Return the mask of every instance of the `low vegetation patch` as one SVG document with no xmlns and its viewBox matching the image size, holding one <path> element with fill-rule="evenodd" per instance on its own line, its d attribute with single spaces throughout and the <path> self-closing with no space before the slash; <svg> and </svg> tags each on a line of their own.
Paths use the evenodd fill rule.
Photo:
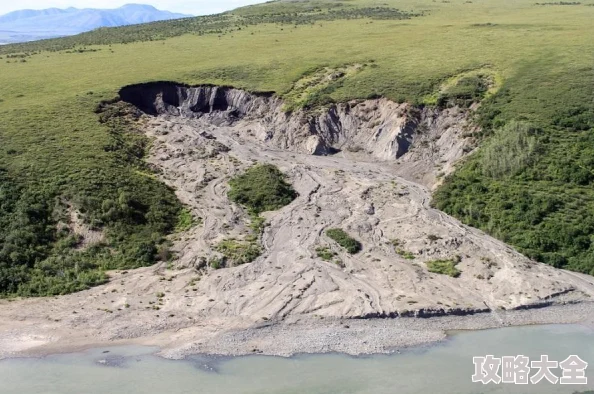
<svg viewBox="0 0 594 394">
<path fill-rule="evenodd" d="M 336 255 L 336 253 L 332 251 L 329 247 L 319 247 L 315 249 L 318 257 L 325 261 L 331 261 Z"/>
<path fill-rule="evenodd" d="M 461 275 L 461 271 L 456 268 L 456 265 L 460 262 L 460 258 L 456 256 L 456 258 L 444 260 L 434 260 L 426 262 L 427 267 L 429 272 L 446 275 L 456 278 Z"/>
<path fill-rule="evenodd" d="M 404 258 L 408 260 L 414 260 L 415 258 L 414 254 L 412 252 L 397 248 L 395 251 L 397 254 Z"/>
<path fill-rule="evenodd" d="M 489 79 L 484 75 L 468 75 L 460 78 L 450 85 L 445 88 L 439 95 L 437 99 L 437 105 L 443 107 L 451 107 L 455 106 L 468 107 L 473 103 L 481 101 L 489 88 Z"/>
<path fill-rule="evenodd" d="M 361 251 L 362 247 L 361 243 L 348 235 L 344 230 L 337 228 L 332 229 L 328 229 L 325 234 L 330 238 L 336 242 L 342 247 L 350 254 L 355 254 Z"/>
<path fill-rule="evenodd" d="M 234 178 L 229 182 L 230 188 L 228 195 L 230 200 L 247 208 L 253 214 L 257 215 L 263 212 L 277 210 L 291 203 L 298 195 L 291 186 L 285 180 L 284 174 L 275 166 L 268 164 L 261 164 L 249 168 L 245 173 Z"/>
<path fill-rule="evenodd" d="M 181 232 L 186 231 L 199 224 L 202 221 L 199 219 L 195 219 L 192 214 L 188 209 L 182 209 L 178 216 L 178 221 L 176 225 L 176 232 Z"/>
<path fill-rule="evenodd" d="M 212 268 L 216 270 L 221 269 L 225 267 L 226 261 L 225 257 L 213 257 L 208 261 L 208 265 Z"/>
<path fill-rule="evenodd" d="M 503 127 L 497 130 L 491 138 L 485 144 L 483 148 L 481 163 L 484 174 L 489 177 L 498 178 L 517 174 L 531 164 L 531 160 L 533 160 L 537 146 L 535 135 L 537 131 L 525 122 L 510 122 Z"/>
<path fill-rule="evenodd" d="M 230 200 L 246 208 L 249 212 L 251 219 L 250 228 L 253 232 L 243 240 L 227 239 L 216 245 L 215 250 L 223 255 L 223 258 L 216 258 L 209 263 L 211 267 L 217 269 L 227 266 L 235 266 L 250 263 L 261 255 L 260 236 L 265 226 L 265 220 L 259 214 L 263 212 L 277 210 L 289 204 L 296 198 L 297 194 L 285 180 L 284 174 L 274 166 L 269 164 L 260 164 L 252 167 L 242 174 L 229 181 L 230 189 L 228 195 Z"/>
<path fill-rule="evenodd" d="M 352 77 L 365 69 L 368 64 L 355 64 L 342 67 L 334 68 L 326 67 L 307 72 L 295 83 L 290 91 L 284 94 L 285 106 L 285 111 L 290 111 L 302 108 L 318 107 L 332 103 L 331 93 L 338 88 L 344 83 L 345 78 Z"/>
<path fill-rule="evenodd" d="M 87 148 L 79 150 L 62 143 L 51 148 L 53 153 L 38 155 L 34 154 L 44 144 L 31 142 L 33 149 L 36 165 L 23 173 L 10 166 L 4 169 L 0 163 L 0 296 L 44 296 L 64 294 L 86 289 L 106 281 L 105 270 L 128 269 L 151 265 L 161 259 L 160 252 L 166 248 L 166 235 L 174 231 L 182 208 L 173 191 L 153 177 L 143 159 L 148 140 L 134 129 L 133 110 L 125 106 L 117 105 L 98 108 L 99 120 L 90 105 L 85 107 L 88 111 L 91 125 L 73 122 L 66 117 L 61 117 L 61 129 L 69 131 L 77 128 L 96 127 L 103 131 L 92 137 L 77 137 L 86 140 Z M 105 233 L 105 240 L 83 249 L 77 248 L 76 237 L 68 227 L 57 224 L 70 222 L 68 205 L 79 211 L 80 218 L 89 229 Z M 49 120 L 46 113 L 40 117 L 45 129 L 51 129 L 57 120 Z M 42 137 L 51 140 L 62 138 L 57 130 Z M 14 121 L 26 129 L 29 124 L 21 119 Z M 7 117 L 5 125 L 12 127 L 11 119 Z M 12 139 L 13 146 L 20 141 Z"/>
<path fill-rule="evenodd" d="M 396 238 L 389 241 L 390 244 L 396 248 L 397 248 L 403 245 L 404 242 L 401 240 Z"/>
<path fill-rule="evenodd" d="M 389 242 L 394 248 L 395 253 L 408 260 L 414 260 L 415 258 L 414 254 L 413 253 L 402 248 L 402 247 L 404 243 L 402 240 L 398 239 L 393 239 Z"/>
<path fill-rule="evenodd" d="M 502 79 L 499 73 L 488 67 L 484 67 L 473 70 L 466 71 L 446 79 L 441 85 L 438 90 L 423 99 L 423 103 L 427 105 L 433 105 L 445 108 L 457 106 L 467 108 L 474 103 L 477 103 L 495 94 L 500 88 L 502 83 Z"/>
<path fill-rule="evenodd" d="M 262 250 L 257 241 L 258 240 L 250 241 L 241 241 L 233 239 L 229 239 L 221 242 L 215 247 L 215 250 L 222 254 L 225 259 L 225 265 L 230 266 L 235 266 L 249 263 L 253 261 L 261 255 Z M 219 260 L 219 266 L 215 267 L 211 262 L 213 268 L 220 268 L 221 263 Z"/>
</svg>

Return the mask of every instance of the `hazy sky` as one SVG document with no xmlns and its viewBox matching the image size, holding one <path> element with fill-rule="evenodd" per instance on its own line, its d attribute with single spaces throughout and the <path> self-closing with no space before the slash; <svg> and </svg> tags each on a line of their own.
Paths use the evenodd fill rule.
<svg viewBox="0 0 594 394">
<path fill-rule="evenodd" d="M 128 3 L 133 3 L 150 4 L 160 9 L 165 10 L 196 15 L 200 15 L 216 13 L 251 4 L 261 3 L 265 0 L 24 0 L 14 1 L 0 0 L 0 15 L 13 11 L 23 9 L 42 9 L 55 7 L 60 8 L 74 7 L 79 8 L 116 8 Z"/>
</svg>

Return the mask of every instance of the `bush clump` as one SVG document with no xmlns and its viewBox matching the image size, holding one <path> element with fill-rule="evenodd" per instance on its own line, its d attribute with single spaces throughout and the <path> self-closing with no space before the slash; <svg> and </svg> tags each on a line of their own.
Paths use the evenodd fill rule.
<svg viewBox="0 0 594 394">
<path fill-rule="evenodd" d="M 225 265 L 225 257 L 216 258 L 216 257 L 209 260 L 208 265 L 212 268 L 216 270 L 223 268 Z"/>
<path fill-rule="evenodd" d="M 395 250 L 397 254 L 404 258 L 408 260 L 414 260 L 415 258 L 414 254 L 412 252 L 397 248 L 396 250 Z"/>
<path fill-rule="evenodd" d="M 277 210 L 291 203 L 298 196 L 291 185 L 286 182 L 284 174 L 275 166 L 268 164 L 261 164 L 249 168 L 245 173 L 234 178 L 229 182 L 230 188 L 228 195 L 229 199 L 234 202 L 244 206 L 253 214 L 257 215 L 263 212 Z"/>
<path fill-rule="evenodd" d="M 325 234 L 330 238 L 336 242 L 342 247 L 350 254 L 355 254 L 359 252 L 362 248 L 362 246 L 360 242 L 351 237 L 344 231 L 341 229 L 336 228 L 332 229 L 328 229 Z"/>
<path fill-rule="evenodd" d="M 215 249 L 224 256 L 227 263 L 234 266 L 250 263 L 260 256 L 263 251 L 256 241 L 251 242 L 249 241 L 240 241 L 232 239 L 224 240 L 217 245 Z"/>
<path fill-rule="evenodd" d="M 193 215 L 186 207 L 179 212 L 178 217 L 177 223 L 175 229 L 176 232 L 181 232 L 186 231 L 190 229 L 199 222 L 193 217 Z"/>
<path fill-rule="evenodd" d="M 325 261 L 331 261 L 336 255 L 337 254 L 330 249 L 331 248 L 325 247 L 319 247 L 315 249 L 318 257 Z"/>
<path fill-rule="evenodd" d="M 457 258 L 444 260 L 436 260 L 428 261 L 426 264 L 428 268 L 429 272 L 446 275 L 456 278 L 460 276 L 461 271 L 456 268 L 456 265 L 460 262 L 460 258 L 458 256 Z"/>
<path fill-rule="evenodd" d="M 129 269 L 152 265 L 161 258 L 159 251 L 165 251 L 165 235 L 172 232 L 182 207 L 171 190 L 148 177 L 135 177 L 133 173 L 125 173 L 128 177 L 127 182 L 93 192 L 76 183 L 77 190 L 66 191 L 53 187 L 41 187 L 34 183 L 28 184 L 0 168 L 0 297 L 25 296 L 49 296 L 66 294 L 86 289 L 107 282 L 106 270 Z M 63 224 L 69 223 L 69 211 L 77 208 L 85 225 L 94 230 L 103 232 L 106 237 L 102 241 L 79 248 L 82 237 Z M 114 179 L 123 174 L 115 171 L 108 174 Z M 97 180 L 94 188 L 98 189 L 102 181 Z"/>
<path fill-rule="evenodd" d="M 484 175 L 495 178 L 514 175 L 530 165 L 537 147 L 535 131 L 527 122 L 510 122 L 502 128 L 498 129 L 483 149 L 481 163 Z"/>
</svg>

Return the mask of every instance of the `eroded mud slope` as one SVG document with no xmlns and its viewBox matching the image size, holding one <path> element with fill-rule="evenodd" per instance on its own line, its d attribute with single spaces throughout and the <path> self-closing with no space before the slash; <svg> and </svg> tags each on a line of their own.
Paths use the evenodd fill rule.
<svg viewBox="0 0 594 394">
<path fill-rule="evenodd" d="M 218 253 L 212 250 L 223 239 L 240 239 L 246 232 L 247 215 L 227 200 L 227 180 L 256 162 L 275 164 L 286 173 L 301 197 L 289 206 L 268 215 L 269 223 L 262 237 L 263 255 L 249 265 L 207 273 L 199 283 L 194 301 L 201 313 L 223 316 L 243 315 L 266 320 L 306 314 L 340 317 L 387 316 L 410 313 L 433 314 L 508 309 L 563 300 L 584 300 L 594 293 L 590 278 L 564 272 L 531 261 L 478 230 L 471 229 L 429 206 L 431 186 L 463 156 L 469 142 L 464 138 L 471 133 L 464 110 L 419 109 L 381 99 L 340 104 L 315 112 L 284 113 L 282 101 L 271 94 L 258 95 L 230 88 L 177 86 L 168 83 L 125 88 L 121 97 L 152 116 L 145 118 L 147 132 L 155 139 L 152 162 L 163 170 L 163 178 L 177 189 L 180 197 L 205 222 L 177 244 L 180 266 L 199 267 Z M 324 235 L 324 230 L 338 226 L 363 243 L 363 252 L 353 255 L 346 253 Z M 457 278 L 428 272 L 427 261 L 461 259 L 457 267 L 463 273 Z M 330 248 L 338 257 L 330 263 L 319 258 L 315 249 Z"/>
<path fill-rule="evenodd" d="M 174 240 L 175 261 L 133 271 L 113 273 L 109 284 L 76 294 L 50 299 L 3 302 L 0 309 L 0 355 L 20 352 L 32 348 L 135 338 L 153 338 L 143 343 L 201 348 L 232 331 L 237 332 L 264 324 L 377 317 L 455 315 L 490 311 L 496 318 L 499 310 L 588 301 L 594 293 L 592 277 L 558 270 L 529 260 L 508 246 L 430 207 L 430 190 L 470 148 L 466 136 L 473 134 L 465 110 L 420 109 L 382 99 L 344 103 L 314 112 L 284 113 L 282 100 L 271 94 L 254 94 L 230 88 L 179 86 L 168 82 L 126 87 L 120 96 L 144 113 L 139 124 L 153 140 L 150 161 L 201 223 Z M 221 255 L 216 246 L 225 240 L 245 240 L 251 233 L 250 216 L 227 199 L 228 180 L 256 163 L 270 163 L 281 169 L 300 197 L 279 211 L 265 213 L 267 224 L 259 240 L 263 253 L 251 263 L 217 270 L 208 265 Z M 362 243 L 362 251 L 351 256 L 325 235 L 325 229 L 341 228 Z M 458 278 L 429 272 L 427 263 L 437 260 L 457 260 Z M 328 262 L 318 256 L 320 247 L 334 255 Z M 229 341 L 226 348 L 237 349 L 240 344 Z M 300 351 L 287 342 L 287 352 Z"/>
</svg>

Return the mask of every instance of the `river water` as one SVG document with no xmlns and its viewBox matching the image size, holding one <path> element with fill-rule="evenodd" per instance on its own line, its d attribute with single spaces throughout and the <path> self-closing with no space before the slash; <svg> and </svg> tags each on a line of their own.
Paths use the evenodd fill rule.
<svg viewBox="0 0 594 394">
<path fill-rule="evenodd" d="M 166 360 L 152 355 L 156 349 L 136 347 L 95 349 L 75 354 L 49 356 L 41 359 L 12 359 L 0 361 L 0 394 L 102 394 L 111 393 L 134 394 L 339 394 L 387 394 L 414 393 L 439 394 L 520 393 L 557 394 L 581 392 L 594 388 L 594 328 L 576 325 L 554 325 L 550 326 L 516 327 L 472 332 L 455 333 L 446 341 L 440 344 L 407 350 L 397 354 L 362 357 L 350 357 L 342 355 L 304 355 L 288 359 L 263 356 L 252 356 L 232 358 L 196 357 L 181 361 Z M 587 386 L 553 385 L 549 382 L 526 386 L 471 383 L 471 377 L 474 371 L 473 356 L 483 356 L 489 354 L 496 356 L 523 355 L 539 360 L 541 354 L 547 354 L 551 360 L 561 361 L 574 354 L 591 365 L 585 370 L 589 381 Z M 552 370 L 556 375 L 561 376 L 561 370 Z"/>
</svg>

